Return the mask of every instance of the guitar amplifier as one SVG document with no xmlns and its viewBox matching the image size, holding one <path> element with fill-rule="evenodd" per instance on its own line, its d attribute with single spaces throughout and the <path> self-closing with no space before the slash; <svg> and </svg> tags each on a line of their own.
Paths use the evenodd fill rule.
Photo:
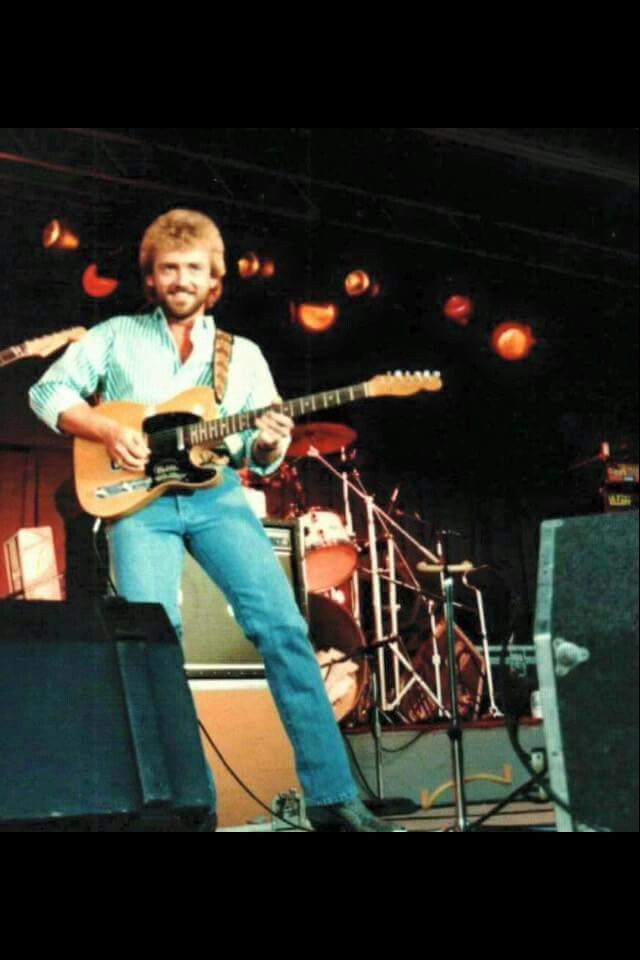
<svg viewBox="0 0 640 960">
<path fill-rule="evenodd" d="M 235 620 L 233 611 L 223 594 L 191 556 L 187 553 L 185 557 L 181 595 L 181 609 L 183 621 L 183 645 L 187 675 L 191 679 L 262 679 L 265 675 L 262 657 L 256 648 L 246 637 Z M 307 617 L 303 562 L 302 543 L 298 522 L 266 519 L 263 525 L 274 552 L 292 587 L 303 616 Z"/>
<path fill-rule="evenodd" d="M 52 528 L 48 527 L 22 528 L 4 543 L 5 568 L 12 595 L 24 600 L 63 600 L 63 594 L 60 575 L 58 575 Z"/>
<path fill-rule="evenodd" d="M 606 465 L 605 478 L 605 483 L 601 491 L 605 513 L 611 513 L 629 510 L 637 510 L 640 502 L 639 487 L 639 465 L 634 463 L 610 463 Z"/>
</svg>

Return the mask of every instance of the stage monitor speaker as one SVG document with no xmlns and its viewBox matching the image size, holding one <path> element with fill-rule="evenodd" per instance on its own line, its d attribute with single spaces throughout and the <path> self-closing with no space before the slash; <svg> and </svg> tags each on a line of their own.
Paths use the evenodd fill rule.
<svg viewBox="0 0 640 960">
<path fill-rule="evenodd" d="M 182 653 L 175 633 L 161 605 L 114 601 L 89 601 L 69 603 L 12 601 L 0 605 L 0 831 L 71 830 L 183 831 L 207 828 L 213 799 L 193 702 L 184 673 Z"/>
<path fill-rule="evenodd" d="M 191 678 L 251 678 L 258 679 L 265 676 L 262 657 L 237 624 L 232 609 L 222 593 L 190 555 L 186 553 L 182 583 L 183 642 L 187 674 Z M 302 612 L 306 617 L 306 609 L 301 548 L 297 523 L 293 521 L 264 520 L 264 527 L 277 558 L 291 584 Z"/>
<path fill-rule="evenodd" d="M 636 832 L 638 826 L 638 513 L 627 513 L 545 521 L 542 525 L 535 625 L 535 645 L 551 787 L 561 803 L 556 808 L 558 830 L 564 832 L 583 831 Z"/>
</svg>

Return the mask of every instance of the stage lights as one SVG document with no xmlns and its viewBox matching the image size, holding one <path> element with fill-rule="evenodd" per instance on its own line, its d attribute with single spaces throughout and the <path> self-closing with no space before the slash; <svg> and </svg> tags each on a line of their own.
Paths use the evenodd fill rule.
<svg viewBox="0 0 640 960">
<path fill-rule="evenodd" d="M 91 263 L 84 272 L 82 280 L 83 288 L 86 294 L 90 297 L 96 299 L 103 299 L 112 295 L 119 288 L 119 281 L 116 279 L 100 276 L 98 272 L 98 265 L 95 263 Z"/>
<path fill-rule="evenodd" d="M 81 246 L 79 234 L 67 221 L 56 217 L 46 225 L 42 233 L 42 244 L 45 249 L 69 252 L 78 250 Z M 82 275 L 82 286 L 86 295 L 94 299 L 103 299 L 112 295 L 120 285 L 120 280 L 100 275 L 97 262 L 88 264 Z"/>
<path fill-rule="evenodd" d="M 270 279 L 275 276 L 276 270 L 275 264 L 273 260 L 269 258 L 263 258 L 260 269 L 260 276 L 266 279 Z"/>
<path fill-rule="evenodd" d="M 248 279 L 258 275 L 260 268 L 260 260 L 255 253 L 247 253 L 240 258 L 238 262 L 238 270 L 239 276 L 243 279 Z"/>
<path fill-rule="evenodd" d="M 241 279 L 248 280 L 259 276 L 265 279 L 270 279 L 275 276 L 276 272 L 275 262 L 272 258 L 265 256 L 261 258 L 254 252 L 247 252 L 237 261 L 238 273 Z"/>
<path fill-rule="evenodd" d="M 467 349 L 487 354 L 487 348 L 501 360 L 511 363 L 516 363 L 529 357 L 537 343 L 532 326 L 520 319 L 502 319 L 510 316 L 515 318 L 531 316 L 531 304 L 516 304 L 502 291 L 497 295 L 490 293 L 475 279 L 462 276 L 447 276 L 438 293 L 437 301 L 442 312 L 442 317 L 449 329 L 449 334 L 443 329 L 443 335 L 450 338 L 460 347 L 465 340 Z M 453 323 L 465 333 L 454 333 L 451 327 Z"/>
<path fill-rule="evenodd" d="M 443 312 L 446 317 L 460 326 L 465 327 L 468 325 L 475 312 L 475 305 L 473 301 L 470 297 L 459 294 L 455 294 L 448 297 L 443 306 Z"/>
<path fill-rule="evenodd" d="M 78 249 L 80 245 L 80 240 L 78 235 L 69 224 L 62 220 L 58 219 L 54 219 L 45 226 L 42 235 L 42 243 L 45 249 L 52 249 L 69 251 Z"/>
<path fill-rule="evenodd" d="M 345 279 L 344 285 L 347 295 L 352 298 L 357 298 L 366 295 L 373 298 L 379 295 L 381 288 L 380 283 L 366 271 L 362 269 L 358 269 L 350 272 Z"/>
<path fill-rule="evenodd" d="M 491 336 L 491 345 L 494 352 L 504 360 L 511 362 L 524 359 L 530 355 L 536 343 L 531 327 L 516 321 L 505 321 L 496 327 Z"/>
<path fill-rule="evenodd" d="M 339 316 L 339 309 L 335 303 L 291 303 L 291 321 L 298 324 L 309 333 L 318 334 L 326 332 L 334 326 Z"/>
</svg>

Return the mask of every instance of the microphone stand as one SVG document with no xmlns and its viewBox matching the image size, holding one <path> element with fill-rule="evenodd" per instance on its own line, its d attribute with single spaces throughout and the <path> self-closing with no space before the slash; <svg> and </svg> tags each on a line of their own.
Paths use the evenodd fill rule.
<svg viewBox="0 0 640 960">
<path fill-rule="evenodd" d="M 377 641 L 330 663 L 329 670 L 335 665 L 360 659 L 369 661 L 373 700 L 371 732 L 373 737 L 377 796 L 364 800 L 365 805 L 377 816 L 400 816 L 414 813 L 421 809 L 420 805 L 405 797 L 385 797 L 382 773 L 383 766 L 382 755 L 382 730 L 380 721 L 381 711 L 379 703 L 379 687 L 377 678 L 376 661 L 383 651 L 397 643 L 398 637 L 391 637 L 385 640 Z"/>
<path fill-rule="evenodd" d="M 455 799 L 456 818 L 455 825 L 456 832 L 466 832 L 468 828 L 466 808 L 464 769 L 463 734 L 458 701 L 458 682 L 457 663 L 455 653 L 455 626 L 454 621 L 453 576 L 448 561 L 448 545 L 446 532 L 441 532 L 437 548 L 443 568 L 442 574 L 449 664 L 449 673 L 451 708 L 448 735 L 450 740 Z"/>
</svg>

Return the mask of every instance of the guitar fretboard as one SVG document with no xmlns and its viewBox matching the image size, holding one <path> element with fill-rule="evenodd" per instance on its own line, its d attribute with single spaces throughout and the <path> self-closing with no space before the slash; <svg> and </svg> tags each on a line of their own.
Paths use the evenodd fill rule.
<svg viewBox="0 0 640 960">
<path fill-rule="evenodd" d="M 255 427 L 257 419 L 269 409 L 278 409 L 293 419 L 309 414 L 363 399 L 368 396 L 366 382 L 357 385 L 319 393 L 287 401 L 280 404 L 211 421 L 205 421 L 184 427 L 184 439 L 187 446 L 202 444 L 218 443 L 228 436 Z M 177 437 L 180 431 L 176 431 Z"/>
</svg>

